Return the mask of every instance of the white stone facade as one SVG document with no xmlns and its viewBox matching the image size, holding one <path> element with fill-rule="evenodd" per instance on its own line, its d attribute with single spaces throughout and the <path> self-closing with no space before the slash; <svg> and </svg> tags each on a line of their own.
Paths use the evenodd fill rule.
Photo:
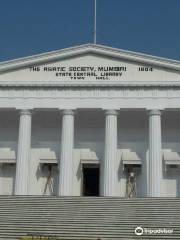
<svg viewBox="0 0 180 240">
<path fill-rule="evenodd" d="M 84 45 L 82 46 L 6 62 L 0 64 L 0 185 L 0 194 L 35 195 L 41 195 L 78 196 L 82 195 L 83 169 L 83 164 L 98 164 L 100 171 L 99 177 L 100 181 L 99 194 L 103 196 L 114 196 L 125 197 L 127 184 L 127 168 L 136 168 L 137 197 L 175 197 L 180 196 L 180 80 L 180 62 L 94 45 Z M 49 166 L 51 166 L 51 179 L 49 179 Z"/>
</svg>

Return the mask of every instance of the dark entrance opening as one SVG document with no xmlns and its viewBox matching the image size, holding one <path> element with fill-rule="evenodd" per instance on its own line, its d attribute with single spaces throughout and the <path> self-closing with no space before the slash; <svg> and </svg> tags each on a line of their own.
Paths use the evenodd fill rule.
<svg viewBox="0 0 180 240">
<path fill-rule="evenodd" d="M 83 196 L 99 196 L 99 165 L 95 164 L 94 165 L 88 164 L 83 164 Z"/>
</svg>

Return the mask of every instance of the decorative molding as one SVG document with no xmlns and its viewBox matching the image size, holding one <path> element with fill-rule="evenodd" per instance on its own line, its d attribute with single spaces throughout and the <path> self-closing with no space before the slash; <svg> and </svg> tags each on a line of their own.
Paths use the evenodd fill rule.
<svg viewBox="0 0 180 240">
<path fill-rule="evenodd" d="M 82 87 L 86 88 L 93 87 L 98 87 L 102 88 L 107 87 L 154 87 L 180 87 L 180 82 L 179 80 L 173 81 L 161 81 L 157 80 L 149 81 L 120 81 L 116 80 L 112 81 L 106 80 L 89 80 L 91 81 L 83 80 L 76 80 L 58 81 L 50 81 L 52 80 L 46 81 L 18 81 L 0 81 L 0 88 L 9 87 L 18 87 L 21 89 L 35 87 L 49 88 L 60 87 L 74 87 L 72 88 Z"/>
<path fill-rule="evenodd" d="M 159 87 L 157 88 L 153 87 L 149 88 L 141 87 L 143 88 L 137 87 L 136 88 L 130 87 L 121 87 L 102 88 L 98 87 L 80 88 L 73 89 L 72 87 L 64 87 L 62 88 L 50 88 L 52 89 L 34 88 L 25 89 L 13 88 L 14 89 L 8 88 L 0 89 L 0 98 L 11 99 L 31 99 L 29 98 L 35 99 L 73 99 L 97 99 L 101 98 L 112 99 L 134 99 L 132 98 L 141 99 L 145 99 L 152 98 L 150 99 L 165 98 L 167 99 L 172 98 L 180 98 L 180 87 L 176 88 Z M 23 107 L 26 109 L 28 107 Z"/>
</svg>

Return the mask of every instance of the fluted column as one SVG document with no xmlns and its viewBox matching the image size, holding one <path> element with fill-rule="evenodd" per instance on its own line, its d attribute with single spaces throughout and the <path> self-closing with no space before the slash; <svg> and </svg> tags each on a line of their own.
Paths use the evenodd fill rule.
<svg viewBox="0 0 180 240">
<path fill-rule="evenodd" d="M 116 194 L 116 188 L 117 168 L 116 164 L 117 162 L 117 111 L 115 110 L 106 110 L 105 115 L 106 115 L 105 126 L 105 147 L 104 160 L 102 164 L 102 184 L 101 195 L 104 196 L 115 196 Z"/>
<path fill-rule="evenodd" d="M 161 195 L 161 190 L 162 172 L 162 159 L 161 132 L 161 111 L 159 110 L 150 110 L 149 113 L 149 197 L 160 197 Z"/>
<path fill-rule="evenodd" d="M 3 178 L 3 173 L 2 169 L 3 165 L 4 164 L 0 163 L 0 195 L 3 194 L 3 186 L 2 182 Z"/>
<path fill-rule="evenodd" d="M 61 146 L 60 166 L 59 183 L 59 195 L 62 196 L 72 196 L 72 187 L 73 181 L 72 183 L 73 169 L 73 158 L 74 138 L 74 114 L 73 110 L 63 110 L 62 113 L 62 127 Z"/>
<path fill-rule="evenodd" d="M 29 163 L 31 144 L 31 111 L 29 110 L 20 110 L 20 114 L 19 131 L 18 148 L 16 165 L 16 169 L 15 188 L 15 194 L 18 195 L 27 195 L 28 193 L 28 187 L 29 167 Z"/>
</svg>

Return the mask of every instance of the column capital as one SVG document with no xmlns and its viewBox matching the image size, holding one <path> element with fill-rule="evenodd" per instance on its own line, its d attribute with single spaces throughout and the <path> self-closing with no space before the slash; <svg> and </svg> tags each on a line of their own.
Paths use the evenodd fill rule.
<svg viewBox="0 0 180 240">
<path fill-rule="evenodd" d="M 60 109 L 63 115 L 74 115 L 75 114 L 75 110 L 73 109 Z"/>
<path fill-rule="evenodd" d="M 152 115 L 161 115 L 162 113 L 162 109 L 146 109 L 148 110 L 148 114 L 151 116 Z"/>
<path fill-rule="evenodd" d="M 118 115 L 118 110 L 114 109 L 106 109 L 105 111 L 105 115 Z"/>
<path fill-rule="evenodd" d="M 33 111 L 32 109 L 17 109 L 20 116 L 21 115 L 32 115 Z"/>
</svg>

